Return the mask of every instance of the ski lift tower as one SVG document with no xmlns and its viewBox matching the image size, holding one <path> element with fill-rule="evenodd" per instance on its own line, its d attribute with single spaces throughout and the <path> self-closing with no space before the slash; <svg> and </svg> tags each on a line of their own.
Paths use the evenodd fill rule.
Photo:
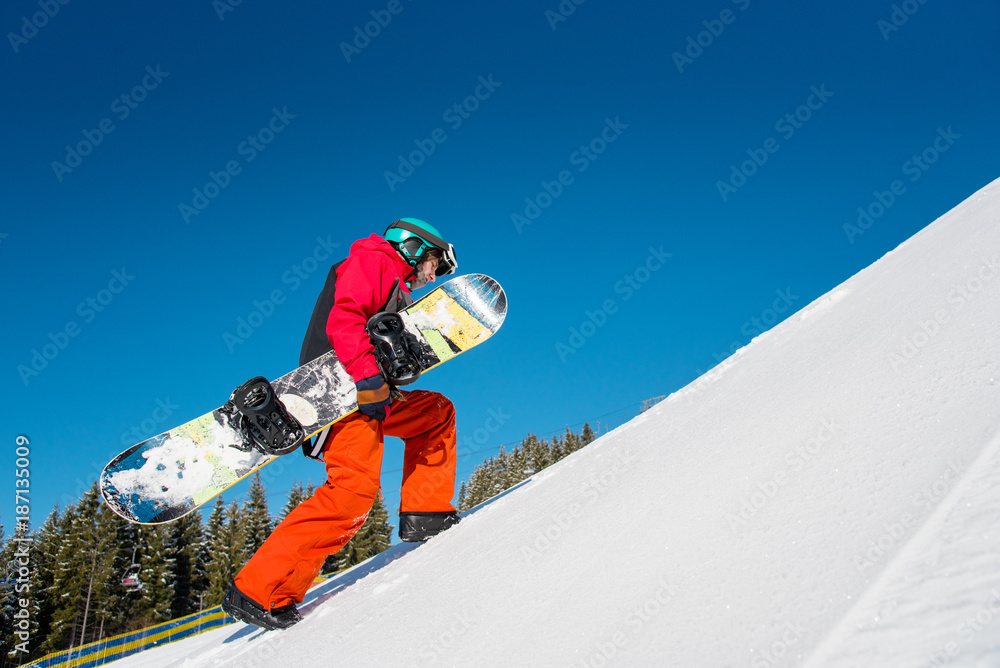
<svg viewBox="0 0 1000 668">
<path fill-rule="evenodd" d="M 659 396 L 647 399 L 642 402 L 640 410 L 640 414 L 645 412 L 666 398 L 666 395 Z"/>
</svg>

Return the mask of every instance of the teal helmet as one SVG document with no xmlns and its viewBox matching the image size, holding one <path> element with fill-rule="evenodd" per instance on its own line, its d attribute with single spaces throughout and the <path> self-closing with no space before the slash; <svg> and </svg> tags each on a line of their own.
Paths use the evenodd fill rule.
<svg viewBox="0 0 1000 668">
<path fill-rule="evenodd" d="M 422 260 L 426 252 L 432 249 L 437 249 L 441 251 L 442 256 L 435 273 L 439 276 L 455 273 L 457 266 L 457 261 L 454 248 L 451 244 L 444 241 L 437 229 L 426 222 L 415 218 L 401 218 L 390 225 L 384 232 L 384 238 L 391 243 L 411 266 L 416 267 Z"/>
</svg>

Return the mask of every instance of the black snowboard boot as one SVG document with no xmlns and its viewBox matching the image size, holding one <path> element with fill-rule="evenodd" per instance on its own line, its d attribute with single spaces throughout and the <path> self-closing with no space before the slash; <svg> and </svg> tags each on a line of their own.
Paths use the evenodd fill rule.
<svg viewBox="0 0 1000 668">
<path fill-rule="evenodd" d="M 400 512 L 399 517 L 399 536 L 402 541 L 409 542 L 419 542 L 424 541 L 458 523 L 460 519 L 456 511 L 441 511 L 439 512 Z"/>
<path fill-rule="evenodd" d="M 275 630 L 288 628 L 302 619 L 294 604 L 284 606 L 267 611 L 254 601 L 244 594 L 233 584 L 227 593 L 222 604 L 222 608 L 225 612 L 239 621 L 261 627 L 267 630 Z"/>
</svg>

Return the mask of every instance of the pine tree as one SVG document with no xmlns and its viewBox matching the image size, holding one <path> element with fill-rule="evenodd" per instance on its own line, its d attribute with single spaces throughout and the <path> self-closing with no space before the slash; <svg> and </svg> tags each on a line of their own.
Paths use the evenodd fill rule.
<svg viewBox="0 0 1000 668">
<path fill-rule="evenodd" d="M 481 464 L 476 466 L 469 478 L 469 482 L 466 488 L 466 494 L 464 503 L 458 510 L 467 510 L 474 507 L 487 499 L 491 496 L 490 491 L 492 487 L 491 473 L 492 465 L 491 460 L 487 459 Z"/>
<path fill-rule="evenodd" d="M 195 512 L 185 516 L 172 523 L 168 546 L 168 553 L 173 561 L 171 578 L 173 582 L 173 598 L 170 606 L 172 619 L 200 611 L 202 607 L 202 598 L 207 585 L 205 555 L 205 533 L 200 513 Z"/>
<path fill-rule="evenodd" d="M 571 454 L 583 447 L 581 437 L 574 432 L 571 431 L 567 425 L 564 440 L 564 456 Z"/>
<path fill-rule="evenodd" d="M 207 586 L 204 597 L 205 607 L 213 607 L 221 603 L 224 596 L 230 585 L 229 576 L 228 550 L 226 546 L 226 507 L 221 494 L 216 500 L 208 520 L 206 530 L 206 574 Z"/>
<path fill-rule="evenodd" d="M 171 607 L 174 599 L 173 572 L 176 563 L 168 546 L 171 530 L 170 525 L 136 526 L 136 561 L 139 571 L 138 577 L 142 588 L 133 594 L 126 625 L 123 630 L 130 631 L 167 621 L 171 618 Z"/>
<path fill-rule="evenodd" d="M 550 459 L 553 463 L 559 461 L 569 453 L 566 441 L 566 437 L 561 438 L 557 436 L 554 436 L 551 443 L 550 450 Z M 569 434 L 568 426 L 567 428 L 567 434 Z"/>
<path fill-rule="evenodd" d="M 522 448 L 524 448 L 528 467 L 536 473 L 548 467 L 552 462 L 551 456 L 552 454 L 546 442 L 540 439 L 534 434 L 529 434 L 522 442 Z"/>
<path fill-rule="evenodd" d="M 62 513 L 57 505 L 49 515 L 44 523 L 35 531 L 31 556 L 31 572 L 29 577 L 31 636 L 29 647 L 33 659 L 45 653 L 39 649 L 50 635 L 56 606 L 61 594 L 54 586 L 56 571 L 58 550 L 69 529 L 68 513 Z"/>
<path fill-rule="evenodd" d="M 526 454 L 521 446 L 516 446 L 508 455 L 507 468 L 507 482 L 508 488 L 517 484 L 527 478 L 531 470 L 527 460 Z"/>
<path fill-rule="evenodd" d="M 110 602 L 104 612 L 107 616 L 105 621 L 104 636 L 113 635 L 121 631 L 132 630 L 137 627 L 132 616 L 136 599 L 141 593 L 126 583 L 126 576 L 133 576 L 138 580 L 141 576 L 141 566 L 139 526 L 123 520 L 117 525 L 116 536 L 116 545 L 113 564 L 107 585 L 110 593 Z"/>
<path fill-rule="evenodd" d="M 270 534 L 273 527 L 271 518 L 268 511 L 266 489 L 261 480 L 259 470 L 252 479 L 241 513 L 245 538 L 244 551 L 247 558 L 257 551 Z"/>
<path fill-rule="evenodd" d="M 512 483 L 511 458 L 506 451 L 505 447 L 501 446 L 497 455 L 494 460 L 492 480 L 492 495 L 498 494 L 509 488 Z"/>
<path fill-rule="evenodd" d="M 247 539 L 243 519 L 243 514 L 238 503 L 234 499 L 225 512 L 225 519 L 219 543 L 211 549 L 213 557 L 218 557 L 220 561 L 220 568 L 215 574 L 217 578 L 209 583 L 209 594 L 205 598 L 206 608 L 222 603 L 222 599 L 236 575 L 250 556 L 246 549 Z"/>
<path fill-rule="evenodd" d="M 290 489 L 287 500 L 279 516 L 279 522 L 284 520 L 285 517 L 301 503 L 309 497 L 306 494 L 302 481 L 295 481 Z"/>
<path fill-rule="evenodd" d="M 51 589 L 60 595 L 53 612 L 51 630 L 42 647 L 50 651 L 78 646 L 97 638 L 110 609 L 108 584 L 112 579 L 114 566 L 115 522 L 112 518 L 113 513 L 102 503 L 96 481 L 77 504 L 67 509 L 69 524 L 67 534 L 59 546 Z"/>
<path fill-rule="evenodd" d="M 457 506 L 460 511 L 465 511 L 512 487 L 526 478 L 592 442 L 596 436 L 586 422 L 581 435 L 574 432 L 567 426 L 563 436 L 553 436 L 550 443 L 530 432 L 509 454 L 502 446 L 496 456 L 485 460 L 474 468 L 467 481 L 461 483 Z"/>
</svg>

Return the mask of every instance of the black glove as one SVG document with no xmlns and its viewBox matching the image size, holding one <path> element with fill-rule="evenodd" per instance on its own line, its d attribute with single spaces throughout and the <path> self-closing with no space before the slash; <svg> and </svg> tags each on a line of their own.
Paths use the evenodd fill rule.
<svg viewBox="0 0 1000 668">
<path fill-rule="evenodd" d="M 357 400 L 360 412 L 367 417 L 382 421 L 388 416 L 391 410 L 392 394 L 390 387 L 381 375 L 375 375 L 356 382 L 357 392 Z"/>
</svg>

